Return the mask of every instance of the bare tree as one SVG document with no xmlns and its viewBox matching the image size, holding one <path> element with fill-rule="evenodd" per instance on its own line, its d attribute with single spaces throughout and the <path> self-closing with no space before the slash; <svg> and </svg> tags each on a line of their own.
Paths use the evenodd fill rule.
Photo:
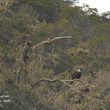
<svg viewBox="0 0 110 110">
<path fill-rule="evenodd" d="M 27 41 L 29 42 L 26 42 L 22 50 L 21 57 L 20 66 L 17 71 L 17 83 L 19 84 L 22 74 L 21 74 L 23 70 L 28 59 L 29 51 L 31 48 L 31 41 Z M 36 45 L 32 47 L 32 50 L 36 49 L 34 48 L 39 48 L 39 47 L 44 45 L 47 44 L 54 43 L 52 42 L 59 41 L 61 39 L 69 39 L 73 37 L 71 36 L 65 36 L 61 37 L 56 37 L 52 39 L 48 39 L 45 41 L 43 41 Z M 49 79 L 48 80 L 44 79 L 43 80 L 43 81 L 47 81 L 48 83 Z M 71 86 L 67 84 L 66 83 L 62 81 L 64 83 L 65 83 L 65 85 Z M 58 80 L 57 81 L 61 82 L 61 80 L 56 79 Z M 52 81 L 50 80 L 50 82 L 54 82 Z"/>
</svg>

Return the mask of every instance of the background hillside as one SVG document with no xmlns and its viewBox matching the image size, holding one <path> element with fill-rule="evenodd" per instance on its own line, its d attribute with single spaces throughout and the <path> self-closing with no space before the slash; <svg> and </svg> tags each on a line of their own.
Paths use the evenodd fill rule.
<svg viewBox="0 0 110 110">
<path fill-rule="evenodd" d="M 110 45 L 110 15 L 108 11 L 99 16 L 96 9 L 90 8 L 87 6 L 79 7 L 74 4 L 78 1 L 74 0 L 72 3 L 70 0 L 11 0 L 7 1 L 1 0 L 0 7 L 0 95 L 11 95 L 11 103 L 0 103 L 1 110 L 66 110 L 110 110 Z M 71 76 L 78 68 L 82 68 L 83 73 L 79 80 L 73 80 L 73 84 L 70 84 Z M 55 40 L 49 43 L 45 43 L 42 41 L 48 41 L 58 37 L 62 37 L 62 39 Z M 65 36 L 70 38 L 63 39 Z M 42 43 L 38 46 L 35 46 L 40 43 Z M 84 8 L 87 11 L 83 11 Z"/>
</svg>

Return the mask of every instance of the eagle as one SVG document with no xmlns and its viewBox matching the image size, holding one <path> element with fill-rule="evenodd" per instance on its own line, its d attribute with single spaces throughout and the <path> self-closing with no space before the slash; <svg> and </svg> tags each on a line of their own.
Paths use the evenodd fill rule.
<svg viewBox="0 0 110 110">
<path fill-rule="evenodd" d="M 80 79 L 82 74 L 82 68 L 80 68 L 71 75 L 73 81 L 74 78 L 75 79 Z M 71 85 L 73 82 L 72 80 Z"/>
</svg>

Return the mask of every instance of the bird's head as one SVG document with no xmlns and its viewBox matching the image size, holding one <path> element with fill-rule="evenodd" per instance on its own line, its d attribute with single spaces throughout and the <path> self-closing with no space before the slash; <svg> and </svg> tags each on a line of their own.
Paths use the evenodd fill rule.
<svg viewBox="0 0 110 110">
<path fill-rule="evenodd" d="M 76 71 L 81 72 L 82 72 L 82 68 L 80 68 Z"/>
</svg>

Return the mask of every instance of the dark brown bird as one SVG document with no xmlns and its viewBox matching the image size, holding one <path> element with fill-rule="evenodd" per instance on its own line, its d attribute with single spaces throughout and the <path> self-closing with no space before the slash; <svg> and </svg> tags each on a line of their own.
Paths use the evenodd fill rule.
<svg viewBox="0 0 110 110">
<path fill-rule="evenodd" d="M 72 80 L 74 79 L 80 79 L 82 73 L 82 69 L 81 68 L 79 69 L 75 72 L 73 73 L 71 77 L 72 77 Z M 73 81 L 70 83 L 72 84 L 73 82 Z"/>
</svg>

